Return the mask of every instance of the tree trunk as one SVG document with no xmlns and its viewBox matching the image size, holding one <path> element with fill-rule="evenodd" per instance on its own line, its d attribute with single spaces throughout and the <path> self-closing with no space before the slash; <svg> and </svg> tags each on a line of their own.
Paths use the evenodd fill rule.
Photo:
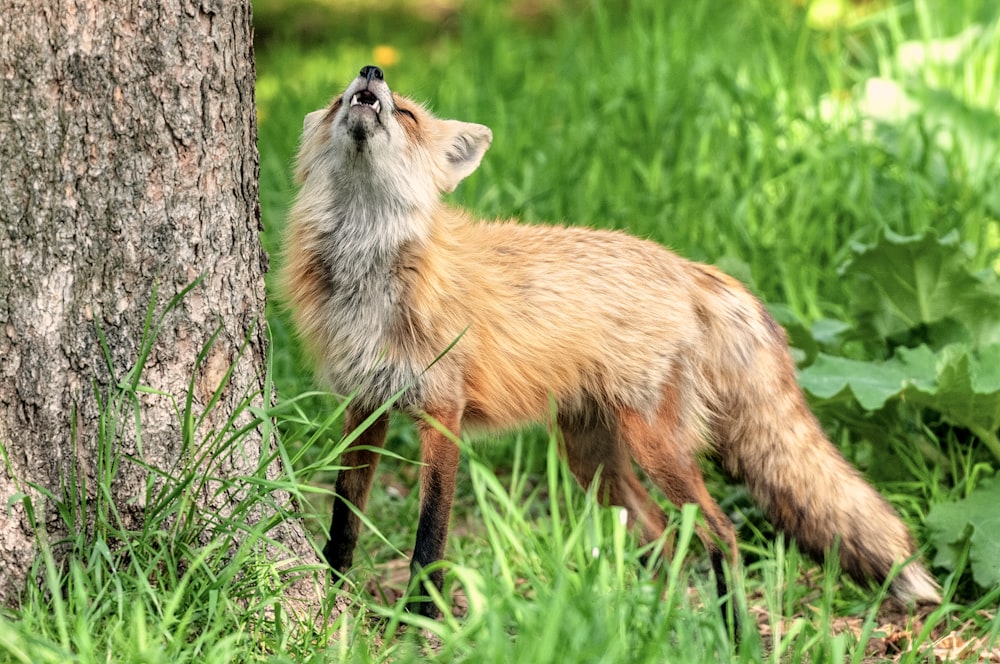
<svg viewBox="0 0 1000 664">
<path fill-rule="evenodd" d="M 0 472 L 0 602 L 16 601 L 38 547 L 22 501 L 7 502 L 21 492 L 31 496 L 38 526 L 55 542 L 68 532 L 64 517 L 30 485 L 44 487 L 59 500 L 74 490 L 83 490 L 91 507 L 99 497 L 98 482 L 108 478 L 100 460 L 109 439 L 96 395 L 108 395 L 121 381 L 146 386 L 121 418 L 124 428 L 113 440 L 118 454 L 175 473 L 193 458 L 195 446 L 207 436 L 252 421 L 240 403 L 249 397 L 258 407 L 272 396 L 265 393 L 264 254 L 260 245 L 253 59 L 249 0 L 106 3 L 93 0 L 0 0 L 0 218 L 5 231 L 0 238 L 0 441 L 7 455 Z M 144 517 L 148 473 L 140 463 L 122 461 L 113 477 L 112 496 L 127 529 L 139 528 Z M 253 475 L 266 449 L 258 429 L 225 455 L 224 467 L 211 470 L 218 477 Z M 164 313 L 168 299 L 200 278 L 200 282 L 168 312 L 147 356 L 142 349 L 148 307 L 156 291 L 155 318 Z M 297 554 L 313 556 L 301 530 L 287 524 L 277 537 Z M 241 494 L 211 498 L 208 486 L 198 496 L 206 510 L 223 510 Z M 188 431 L 184 423 L 205 416 L 198 431 Z M 87 528 L 94 516 L 88 513 L 75 528 Z M 190 397 L 193 417 L 181 415 Z M 235 425 L 226 425 L 233 413 L 241 413 Z"/>
</svg>

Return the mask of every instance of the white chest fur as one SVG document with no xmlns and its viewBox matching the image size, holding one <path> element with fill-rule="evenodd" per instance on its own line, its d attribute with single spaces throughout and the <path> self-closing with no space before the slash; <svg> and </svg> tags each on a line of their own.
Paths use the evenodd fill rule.
<svg viewBox="0 0 1000 664">
<path fill-rule="evenodd" d="M 404 246 L 418 240 L 410 230 L 402 211 L 384 207 L 342 206 L 329 213 L 317 246 L 324 265 L 327 295 L 323 316 L 327 326 L 326 347 L 320 372 L 322 378 L 337 392 L 345 395 L 357 392 L 356 398 L 373 409 L 405 389 L 398 403 L 403 408 L 419 401 L 419 377 L 422 369 L 403 359 L 397 349 L 404 294 L 399 272 L 399 262 Z"/>
</svg>

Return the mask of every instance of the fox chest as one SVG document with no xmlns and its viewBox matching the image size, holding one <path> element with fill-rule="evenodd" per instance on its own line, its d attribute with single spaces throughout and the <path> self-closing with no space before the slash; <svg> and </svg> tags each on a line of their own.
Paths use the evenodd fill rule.
<svg viewBox="0 0 1000 664">
<path fill-rule="evenodd" d="M 355 264 L 354 269 L 331 270 L 327 277 L 323 319 L 326 327 L 325 342 L 320 361 L 321 378 L 336 392 L 343 395 L 355 394 L 354 398 L 369 408 L 376 408 L 395 396 L 397 407 L 410 409 L 420 402 L 422 368 L 407 350 L 408 345 L 400 321 L 405 316 L 402 304 L 402 286 L 389 270 L 363 269 Z"/>
</svg>

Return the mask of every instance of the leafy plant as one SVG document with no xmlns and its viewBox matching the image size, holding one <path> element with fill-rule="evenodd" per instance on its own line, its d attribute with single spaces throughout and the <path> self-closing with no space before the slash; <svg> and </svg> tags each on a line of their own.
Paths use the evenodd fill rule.
<svg viewBox="0 0 1000 664">
<path fill-rule="evenodd" d="M 889 353 L 885 361 L 868 361 L 822 353 L 799 375 L 802 386 L 824 404 L 854 400 L 866 411 L 879 411 L 889 400 L 900 400 L 935 411 L 944 421 L 973 432 L 1000 462 L 1000 341 L 1000 289 L 994 275 L 971 273 L 968 258 L 954 233 L 940 239 L 932 232 L 906 238 L 885 230 L 873 245 L 858 245 L 841 274 L 854 287 L 851 307 L 858 324 L 841 332 L 841 340 L 861 339 L 871 352 Z"/>
<path fill-rule="evenodd" d="M 969 269 L 970 257 L 953 232 L 940 239 L 933 231 L 905 238 L 885 230 L 874 244 L 854 246 L 852 258 L 839 273 L 854 287 L 851 308 L 857 323 L 839 328 L 835 347 L 850 352 L 852 339 L 870 355 L 881 353 L 889 357 L 883 360 L 865 360 L 819 352 L 800 375 L 800 384 L 824 406 L 835 410 L 856 408 L 875 414 L 894 401 L 932 414 L 924 418 L 971 432 L 1000 464 L 1000 288 L 992 271 L 976 274 Z M 927 522 L 938 552 L 936 563 L 954 570 L 958 565 L 956 550 L 968 544 L 973 579 L 984 588 L 996 585 L 1000 551 L 996 545 L 1000 522 L 994 517 L 998 484 L 984 483 L 959 502 L 938 504 L 931 509 Z M 845 415 L 840 421 L 857 423 L 860 419 Z M 796 336 L 804 336 L 799 325 Z"/>
<path fill-rule="evenodd" d="M 926 523 L 932 534 L 931 538 L 937 550 L 934 564 L 953 570 L 960 568 L 967 549 L 972 574 L 977 583 L 986 589 L 1000 586 L 1000 520 L 1000 477 L 992 477 L 983 480 L 967 497 L 955 502 L 936 505 L 927 517 Z"/>
<path fill-rule="evenodd" d="M 1000 342 L 1000 286 L 993 271 L 987 270 L 977 274 L 970 271 L 971 253 L 962 246 L 957 232 L 953 231 L 939 238 L 934 230 L 913 236 L 900 236 L 885 228 L 872 245 L 855 245 L 853 256 L 840 272 L 853 286 L 852 310 L 859 323 L 858 337 L 876 340 L 887 339 L 899 345 L 908 345 L 921 337 L 936 345 L 949 341 L 962 342 L 975 349 Z"/>
</svg>

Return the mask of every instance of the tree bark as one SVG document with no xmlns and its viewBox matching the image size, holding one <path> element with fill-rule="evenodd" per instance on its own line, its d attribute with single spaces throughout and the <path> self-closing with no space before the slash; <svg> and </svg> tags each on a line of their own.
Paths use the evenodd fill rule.
<svg viewBox="0 0 1000 664">
<path fill-rule="evenodd" d="M 175 473 L 191 460 L 192 446 L 209 434 L 251 421 L 241 402 L 250 395 L 258 407 L 271 398 L 263 385 L 266 345 L 264 312 L 266 257 L 260 245 L 253 59 L 249 2 L 198 1 L 0 0 L 0 264 L 0 439 L 7 456 L 0 477 L 0 601 L 13 602 L 24 587 L 38 547 L 22 501 L 8 502 L 21 491 L 41 505 L 34 483 L 61 498 L 74 479 L 93 503 L 102 474 L 99 459 L 102 422 L 98 399 L 140 366 L 142 391 L 115 442 L 117 453 Z M 143 520 L 148 474 L 140 463 L 122 462 L 113 479 L 114 504 L 130 530 Z M 227 455 L 218 477 L 252 475 L 267 448 L 258 429 Z M 169 312 L 144 361 L 141 347 L 149 305 L 156 290 L 155 316 L 162 314 L 170 297 L 201 277 L 201 281 Z M 53 543 L 67 533 L 67 525 L 50 501 L 35 517 Z M 287 523 L 279 536 L 297 555 L 314 555 L 301 530 Z M 186 436 L 181 416 L 190 385 L 194 417 L 206 417 L 199 431 Z M 210 498 L 207 488 L 200 497 L 208 510 L 224 510 L 239 494 Z M 227 425 L 228 417 L 241 411 L 236 425 Z M 212 404 L 214 392 L 224 385 L 219 402 Z"/>
</svg>

